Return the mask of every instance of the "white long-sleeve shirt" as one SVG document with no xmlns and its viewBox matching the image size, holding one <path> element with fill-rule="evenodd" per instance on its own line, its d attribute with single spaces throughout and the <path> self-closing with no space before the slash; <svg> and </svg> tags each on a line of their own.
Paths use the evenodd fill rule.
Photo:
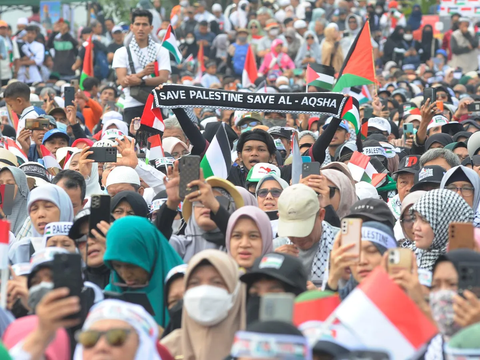
<svg viewBox="0 0 480 360">
<path fill-rule="evenodd" d="M 31 60 L 35 60 L 35 65 L 23 66 L 20 67 L 18 73 L 18 80 L 25 83 L 30 84 L 36 82 L 42 82 L 43 80 L 40 72 L 39 67 L 43 65 L 45 54 L 45 50 L 44 45 L 38 42 L 34 41 L 31 43 L 26 43 L 22 45 L 21 49 L 26 56 Z"/>
</svg>

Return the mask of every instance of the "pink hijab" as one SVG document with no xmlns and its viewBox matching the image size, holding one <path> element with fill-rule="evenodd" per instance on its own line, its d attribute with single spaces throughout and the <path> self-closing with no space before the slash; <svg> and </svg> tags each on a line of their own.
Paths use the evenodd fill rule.
<svg viewBox="0 0 480 360">
<path fill-rule="evenodd" d="M 18 343 L 23 340 L 37 327 L 38 321 L 38 317 L 35 315 L 30 315 L 18 319 L 9 325 L 4 334 L 3 339 L 5 346 L 9 349 L 13 348 Z M 68 335 L 65 329 L 62 328 L 57 330 L 55 338 L 51 342 L 45 352 L 45 356 L 46 360 L 70 360 L 70 343 Z"/>
<path fill-rule="evenodd" d="M 238 220 L 242 217 L 247 217 L 254 221 L 257 226 L 262 238 L 262 252 L 261 256 L 273 251 L 273 238 L 272 229 L 269 217 L 267 216 L 265 212 L 254 206 L 244 206 L 234 212 L 230 217 L 228 222 L 226 234 L 226 245 L 227 251 L 230 255 L 230 240 L 234 227 Z"/>
<path fill-rule="evenodd" d="M 244 201 L 244 206 L 253 206 L 258 207 L 258 203 L 257 200 L 254 195 L 249 192 L 248 190 L 243 187 L 239 186 L 235 186 L 236 190 L 237 189 Z"/>
</svg>

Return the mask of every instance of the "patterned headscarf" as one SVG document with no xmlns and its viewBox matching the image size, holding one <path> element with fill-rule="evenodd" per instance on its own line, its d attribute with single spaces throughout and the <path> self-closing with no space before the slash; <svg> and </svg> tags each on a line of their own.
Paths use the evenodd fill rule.
<svg viewBox="0 0 480 360">
<path fill-rule="evenodd" d="M 418 212 L 430 225 L 434 234 L 433 242 L 428 250 L 418 249 L 413 242 L 406 246 L 410 248 L 414 251 L 417 258 L 418 267 L 432 271 L 434 265 L 439 256 L 445 254 L 448 242 L 448 232 L 449 224 L 453 222 L 473 222 L 474 213 L 472 209 L 460 195 L 452 191 L 444 189 L 437 189 L 428 192 L 412 206 L 412 210 Z"/>
</svg>

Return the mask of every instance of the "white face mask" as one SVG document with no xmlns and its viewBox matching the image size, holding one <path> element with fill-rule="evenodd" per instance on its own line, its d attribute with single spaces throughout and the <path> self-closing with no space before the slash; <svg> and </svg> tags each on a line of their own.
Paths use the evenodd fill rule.
<svg viewBox="0 0 480 360">
<path fill-rule="evenodd" d="M 383 14 L 383 10 L 379 8 L 378 8 L 375 10 L 376 14 L 381 15 L 379 14 Z"/>
<path fill-rule="evenodd" d="M 279 34 L 279 30 L 277 29 L 271 29 L 270 31 L 269 29 L 269 34 L 272 36 L 277 36 Z"/>
<path fill-rule="evenodd" d="M 207 327 L 216 325 L 222 321 L 227 317 L 228 313 L 233 306 L 239 286 L 238 284 L 233 294 L 229 294 L 226 290 L 215 286 L 207 285 L 202 285 L 190 289 L 185 292 L 183 300 L 184 302 L 184 306 L 190 317 L 199 324 Z"/>
<path fill-rule="evenodd" d="M 409 41 L 411 41 L 413 38 L 413 34 L 404 34 L 404 40 Z"/>
<path fill-rule="evenodd" d="M 194 38 L 186 38 L 186 43 L 189 44 L 193 44 L 194 42 Z"/>
<path fill-rule="evenodd" d="M 181 219 L 177 220 L 173 220 L 172 228 L 173 234 L 178 234 L 179 230 L 180 231 L 183 224 L 183 220 Z"/>
</svg>

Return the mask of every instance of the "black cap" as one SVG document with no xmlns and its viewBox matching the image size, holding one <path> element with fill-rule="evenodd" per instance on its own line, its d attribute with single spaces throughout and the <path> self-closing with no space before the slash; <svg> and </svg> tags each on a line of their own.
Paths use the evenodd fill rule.
<svg viewBox="0 0 480 360">
<path fill-rule="evenodd" d="M 283 335 L 293 335 L 300 336 L 304 337 L 303 333 L 296 327 L 292 324 L 281 321 L 273 320 L 267 321 L 257 321 L 247 326 L 246 331 L 254 333 L 276 334 Z"/>
<path fill-rule="evenodd" d="M 460 137 L 464 137 L 468 139 L 473 133 L 465 131 L 462 131 L 457 133 L 452 137 L 454 142 L 458 142 Z"/>
<path fill-rule="evenodd" d="M 312 350 L 314 355 L 329 355 L 335 357 L 344 355 L 350 352 L 350 350 L 338 344 L 333 341 L 325 340 L 319 340 L 314 346 Z"/>
<path fill-rule="evenodd" d="M 432 165 L 430 166 L 426 166 L 420 169 L 415 175 L 414 181 L 414 185 L 409 192 L 413 192 L 418 190 L 422 190 L 426 184 L 436 184 L 440 185 L 443 177 L 446 171 L 443 167 L 436 165 Z"/>
<path fill-rule="evenodd" d="M 477 121 L 470 119 L 465 121 L 464 120 L 461 124 L 465 130 L 467 124 L 469 126 L 474 126 L 475 128 L 480 130 L 480 124 L 477 123 Z M 443 130 L 443 127 L 442 128 Z"/>
<path fill-rule="evenodd" d="M 288 140 L 291 140 L 293 131 L 293 129 L 284 127 L 276 126 L 271 128 L 268 131 L 269 134 L 273 136 L 276 136 L 284 138 Z"/>
<path fill-rule="evenodd" d="M 266 275 L 282 282 L 294 288 L 295 294 L 298 295 L 306 290 L 306 283 L 308 279 L 306 272 L 301 261 L 297 258 L 290 255 L 279 253 L 270 253 L 256 259 L 250 271 L 240 277 L 240 280 L 249 286 L 259 279 L 262 275 Z"/>
<path fill-rule="evenodd" d="M 451 136 L 445 133 L 437 133 L 430 136 L 429 136 L 425 142 L 425 150 L 429 150 L 431 146 L 435 143 L 439 143 L 440 144 L 444 147 L 449 144 L 453 142 L 453 140 Z"/>
<path fill-rule="evenodd" d="M 419 162 L 420 156 L 418 155 L 408 155 L 406 156 L 405 156 L 400 160 L 398 170 L 393 174 L 397 175 L 401 173 L 409 173 L 413 174 L 417 173 L 420 169 L 419 166 Z"/>
<path fill-rule="evenodd" d="M 75 241 L 83 236 L 85 234 L 82 234 L 80 230 L 83 223 L 89 220 L 90 215 L 91 213 L 90 208 L 84 208 L 75 216 L 73 225 L 72 226 L 69 231 L 69 238 L 75 240 Z"/>
<path fill-rule="evenodd" d="M 368 198 L 360 200 L 353 204 L 350 210 L 350 214 L 344 217 L 347 218 L 361 218 L 365 221 L 369 221 L 371 220 L 380 222 L 392 228 L 395 226 L 396 220 L 392 212 L 384 201 L 379 199 Z"/>
<path fill-rule="evenodd" d="M 463 123 L 456 122 L 452 121 L 454 122 L 451 122 L 442 126 L 441 129 L 442 129 L 442 133 L 448 134 L 452 136 L 455 134 L 464 130 Z"/>
</svg>

